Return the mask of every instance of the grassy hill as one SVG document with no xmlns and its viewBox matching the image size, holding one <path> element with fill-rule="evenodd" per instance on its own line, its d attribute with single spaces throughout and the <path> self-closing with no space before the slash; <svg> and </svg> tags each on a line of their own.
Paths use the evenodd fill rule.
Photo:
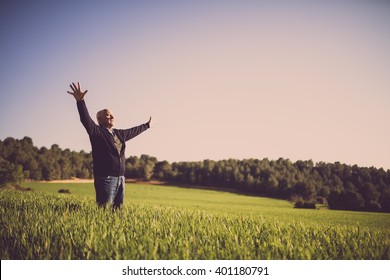
<svg viewBox="0 0 390 280">
<path fill-rule="evenodd" d="M 383 213 L 371 213 L 340 211 L 294 209 L 291 202 L 266 198 L 245 196 L 226 192 L 142 184 L 126 184 L 125 206 L 120 212 L 98 209 L 94 202 L 94 188 L 92 183 L 26 183 L 22 186 L 33 188 L 32 192 L 0 191 L 0 209 L 2 228 L 0 232 L 0 244 L 3 249 L 1 259 L 390 259 L 390 215 Z M 58 194 L 59 189 L 69 189 L 71 194 Z"/>
<path fill-rule="evenodd" d="M 168 206 L 182 209 L 206 211 L 209 213 L 234 215 L 247 215 L 265 218 L 276 218 L 280 220 L 292 221 L 293 220 L 323 224 L 336 225 L 345 225 L 366 226 L 376 228 L 390 229 L 390 214 L 384 213 L 378 213 L 347 211 L 337 211 L 321 208 L 321 210 L 301 209 L 295 209 L 291 202 L 284 200 L 242 195 L 228 192 L 167 186 L 146 184 L 126 184 L 125 199 L 125 205 L 140 204 L 145 204 L 159 206 Z M 24 187 L 30 187 L 35 191 L 53 193 L 57 193 L 61 189 L 69 189 L 72 195 L 77 197 L 89 199 L 94 201 L 95 195 L 93 183 L 48 183 L 32 182 L 23 184 Z"/>
</svg>

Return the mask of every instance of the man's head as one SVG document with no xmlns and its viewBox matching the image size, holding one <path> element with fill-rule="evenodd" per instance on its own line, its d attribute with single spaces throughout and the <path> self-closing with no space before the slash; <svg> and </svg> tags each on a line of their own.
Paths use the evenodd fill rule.
<svg viewBox="0 0 390 280">
<path fill-rule="evenodd" d="M 110 129 L 114 126 L 114 117 L 112 111 L 108 109 L 104 109 L 100 111 L 99 111 L 96 116 L 97 118 L 98 124 L 103 127 Z"/>
</svg>

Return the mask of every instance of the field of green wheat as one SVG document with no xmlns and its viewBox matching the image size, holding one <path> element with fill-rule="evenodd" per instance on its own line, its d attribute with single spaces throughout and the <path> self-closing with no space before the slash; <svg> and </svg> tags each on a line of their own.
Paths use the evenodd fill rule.
<svg viewBox="0 0 390 280">
<path fill-rule="evenodd" d="M 98 209 L 94 201 L 94 189 L 92 183 L 57 184 L 41 183 L 24 183 L 23 187 L 31 187 L 33 191 L 26 192 L 5 190 L 0 192 L 0 233 L 1 259 L 156 259 L 160 260 L 191 259 L 221 260 L 258 259 L 283 260 L 288 259 L 323 259 L 328 260 L 351 259 L 390 259 L 390 214 L 342 211 L 294 209 L 290 202 L 266 198 L 252 197 L 223 192 L 165 186 L 134 184 L 126 184 L 125 206 L 119 212 L 108 209 Z M 69 190 L 70 194 L 58 194 L 59 189 Z"/>
</svg>

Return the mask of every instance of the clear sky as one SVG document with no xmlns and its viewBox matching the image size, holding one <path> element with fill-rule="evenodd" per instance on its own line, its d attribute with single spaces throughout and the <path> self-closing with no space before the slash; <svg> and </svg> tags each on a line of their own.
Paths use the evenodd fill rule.
<svg viewBox="0 0 390 280">
<path fill-rule="evenodd" d="M 108 108 L 115 112 L 117 128 L 128 128 L 145 122 L 152 116 L 153 128 L 127 143 L 127 156 L 148 154 L 161 160 L 182 161 L 258 158 L 324 161 L 380 167 L 390 170 L 390 1 L 381 0 L 295 1 L 228 0 L 224 1 L 13 1 L 7 0 L 0 3 L 0 120 L 0 139 L 31 137 L 37 147 L 57 144 L 64 149 L 91 151 L 89 139 L 79 120 L 74 98 L 66 93 L 71 82 L 80 81 L 82 89 L 88 89 L 86 100 L 92 118 L 99 109 Z"/>
</svg>

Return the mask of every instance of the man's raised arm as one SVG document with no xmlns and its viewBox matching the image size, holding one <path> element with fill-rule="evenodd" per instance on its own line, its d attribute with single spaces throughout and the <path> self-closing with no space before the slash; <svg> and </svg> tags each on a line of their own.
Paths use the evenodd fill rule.
<svg viewBox="0 0 390 280">
<path fill-rule="evenodd" d="M 85 94 L 89 91 L 85 89 L 84 93 L 80 88 L 80 85 L 78 81 L 77 83 L 77 87 L 75 83 L 70 84 L 72 91 L 66 91 L 70 94 L 73 95 L 77 102 L 77 106 L 80 117 L 81 122 L 85 128 L 88 134 L 93 134 L 96 129 L 96 125 L 95 123 L 91 118 L 87 109 L 84 99 Z"/>
</svg>

